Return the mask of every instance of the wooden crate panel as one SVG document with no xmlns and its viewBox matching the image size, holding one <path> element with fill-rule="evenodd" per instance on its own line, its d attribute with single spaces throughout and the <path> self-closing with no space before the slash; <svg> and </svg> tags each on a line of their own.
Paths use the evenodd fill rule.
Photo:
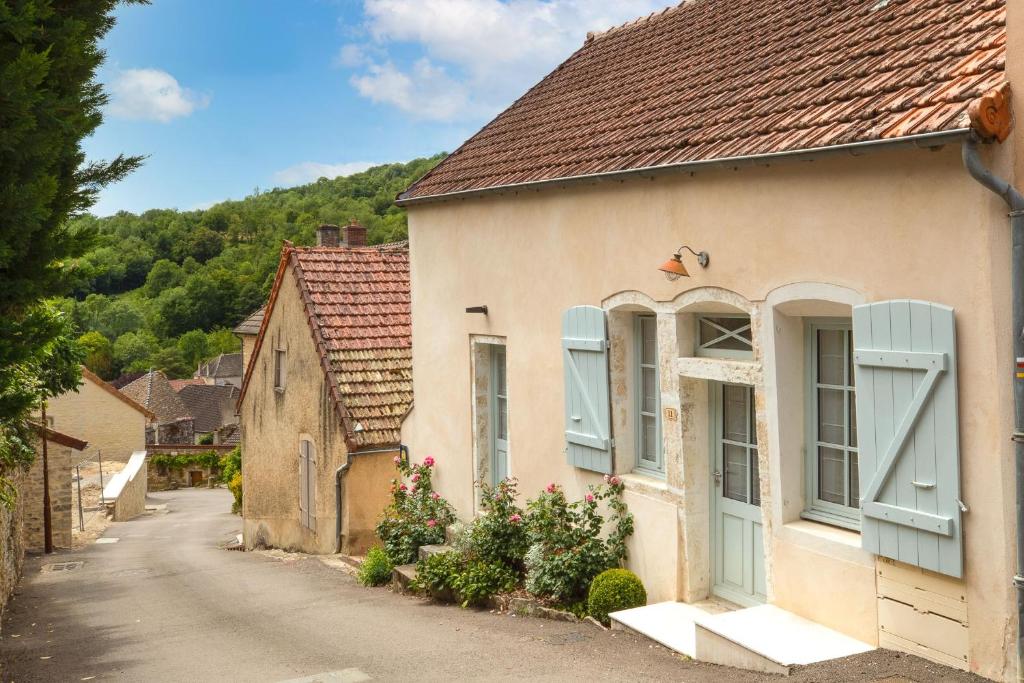
<svg viewBox="0 0 1024 683">
<path fill-rule="evenodd" d="M 929 612 L 919 612 L 910 605 L 886 598 L 879 597 L 878 602 L 880 641 L 882 635 L 889 635 L 909 641 L 929 650 L 944 654 L 967 665 L 969 651 L 968 628 L 964 623 Z"/>
<path fill-rule="evenodd" d="M 969 670 L 967 659 L 958 659 L 947 654 L 927 647 L 898 636 L 882 632 L 879 638 L 879 647 L 910 653 L 941 664 L 964 670 Z"/>
</svg>

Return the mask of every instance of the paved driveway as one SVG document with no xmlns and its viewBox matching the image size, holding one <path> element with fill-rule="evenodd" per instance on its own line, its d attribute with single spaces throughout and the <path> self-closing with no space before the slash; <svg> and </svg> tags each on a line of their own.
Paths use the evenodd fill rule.
<svg viewBox="0 0 1024 683">
<path fill-rule="evenodd" d="M 29 559 L 21 588 L 7 611 L 3 626 L 4 681 L 282 681 L 301 679 L 324 681 L 583 680 L 750 681 L 763 679 L 748 673 L 686 661 L 629 633 L 599 631 L 596 627 L 513 617 L 432 604 L 383 589 L 365 589 L 347 575 L 312 558 L 226 551 L 218 547 L 239 528 L 239 519 L 229 513 L 231 497 L 225 490 L 196 489 L 151 494 L 151 502 L 167 504 L 167 511 L 110 526 L 104 537 L 118 542 L 91 545 L 82 551 Z M 887 656 L 862 659 L 850 666 L 789 680 L 872 680 L 896 673 L 907 673 L 908 657 L 898 662 Z M 41 565 L 78 560 L 85 564 L 69 571 L 41 571 Z M 910 680 L 938 680 L 933 669 L 927 677 Z"/>
</svg>

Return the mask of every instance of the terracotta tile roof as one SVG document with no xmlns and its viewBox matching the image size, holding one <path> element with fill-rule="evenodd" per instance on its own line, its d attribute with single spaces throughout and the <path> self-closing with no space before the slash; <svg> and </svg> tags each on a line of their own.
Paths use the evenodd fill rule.
<svg viewBox="0 0 1024 683">
<path fill-rule="evenodd" d="M 694 0 L 590 38 L 576 53 L 399 197 L 399 201 L 558 179 L 810 149 L 959 130 L 968 127 L 965 115 L 969 101 L 1005 81 L 1005 0 Z"/>
<path fill-rule="evenodd" d="M 304 304 L 312 335 L 331 388 L 331 393 L 346 430 L 349 449 L 400 444 L 400 426 L 412 403 L 411 354 L 411 305 L 408 250 L 404 244 L 393 243 L 376 247 L 285 247 L 263 325 L 250 362 L 251 367 L 260 351 L 262 339 L 288 265 L 292 268 Z M 240 401 L 244 398 L 251 374 L 246 372 Z"/>
<path fill-rule="evenodd" d="M 163 423 L 192 418 L 187 409 L 171 386 L 169 381 L 161 371 L 151 371 L 120 389 L 122 393 L 155 414 L 157 422 Z"/>
<path fill-rule="evenodd" d="M 155 414 L 122 392 L 93 373 L 85 366 L 81 366 L 83 378 L 92 382 L 100 388 L 141 413 L 150 419 L 155 419 Z"/>
<path fill-rule="evenodd" d="M 243 335 L 257 335 L 261 326 L 266 306 L 262 306 L 251 314 L 244 320 L 236 326 L 233 330 L 236 334 Z"/>
<path fill-rule="evenodd" d="M 194 378 L 180 379 L 174 379 L 168 380 L 170 385 L 174 391 L 180 393 L 185 386 L 194 385 L 202 385 L 206 382 L 201 378 Z"/>
</svg>

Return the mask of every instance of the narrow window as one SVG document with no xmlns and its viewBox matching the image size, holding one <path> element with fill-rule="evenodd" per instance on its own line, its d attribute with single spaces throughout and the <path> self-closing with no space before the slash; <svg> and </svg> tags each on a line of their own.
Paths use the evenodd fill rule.
<svg viewBox="0 0 1024 683">
<path fill-rule="evenodd" d="M 808 510 L 805 516 L 859 530 L 860 518 L 856 411 L 852 356 L 853 352 L 852 328 L 849 319 L 812 322 L 808 327 L 807 341 L 809 350 L 808 379 Z"/>
<path fill-rule="evenodd" d="M 637 419 L 637 469 L 661 475 L 664 471 L 661 443 L 660 398 L 658 371 L 657 322 L 655 317 L 645 315 L 636 317 L 635 349 L 636 367 L 637 407 L 636 411 Z"/>
<path fill-rule="evenodd" d="M 286 377 L 285 372 L 285 351 L 280 349 L 274 349 L 274 364 L 273 368 L 274 388 L 279 391 L 284 389 Z"/>
<path fill-rule="evenodd" d="M 509 448 L 508 433 L 508 402 L 506 356 L 506 350 L 503 345 L 495 344 L 491 346 L 491 392 L 490 401 L 492 408 L 492 421 L 491 428 L 492 434 L 491 483 L 495 484 L 508 477 L 508 452 Z"/>
<path fill-rule="evenodd" d="M 753 357 L 752 348 L 752 330 L 750 317 L 743 315 L 717 315 L 713 316 L 697 316 L 698 334 L 695 355 L 699 356 L 741 359 L 749 359 Z"/>
</svg>

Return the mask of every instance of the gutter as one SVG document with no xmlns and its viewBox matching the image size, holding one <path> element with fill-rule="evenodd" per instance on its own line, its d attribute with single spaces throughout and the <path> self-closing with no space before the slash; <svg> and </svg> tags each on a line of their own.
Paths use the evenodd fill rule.
<svg viewBox="0 0 1024 683">
<path fill-rule="evenodd" d="M 646 167 L 632 169 L 517 183 L 417 197 L 404 198 L 400 194 L 395 201 L 396 206 L 409 206 L 458 199 L 464 199 L 511 191 L 539 190 L 551 186 L 561 186 L 603 181 L 620 181 L 632 178 L 649 178 L 666 174 L 713 169 L 729 169 L 741 166 L 766 165 L 775 161 L 792 161 L 809 160 L 840 154 L 858 155 L 876 150 L 887 150 L 907 147 L 934 148 L 949 144 L 962 142 L 971 132 L 971 128 L 958 128 L 953 130 L 920 134 L 908 136 L 768 153 L 737 156 Z"/>
<path fill-rule="evenodd" d="M 346 462 L 336 469 L 335 474 L 335 514 L 336 518 L 335 533 L 335 546 L 334 555 L 341 552 L 342 536 L 343 482 L 345 475 L 351 466 L 354 457 L 358 455 L 385 453 L 399 451 L 400 457 L 407 464 L 409 460 L 409 448 L 402 443 L 394 447 L 348 452 Z"/>
<path fill-rule="evenodd" d="M 1016 526 L 1016 571 L 1011 582 L 1016 590 L 1017 608 L 1017 681 L 1024 681 L 1024 365 L 1024 299 L 1024 196 L 1006 180 L 997 176 L 985 166 L 979 155 L 978 144 L 996 139 L 1001 143 L 1009 135 L 1012 119 L 1008 85 L 987 93 L 972 104 L 970 113 L 974 129 L 964 142 L 962 149 L 963 163 L 969 174 L 983 186 L 1001 198 L 1008 207 L 1009 225 L 1011 233 L 1011 281 L 1013 348 L 1016 367 L 1013 387 L 1015 416 L 1015 425 L 1011 438 L 1015 446 Z"/>
</svg>

